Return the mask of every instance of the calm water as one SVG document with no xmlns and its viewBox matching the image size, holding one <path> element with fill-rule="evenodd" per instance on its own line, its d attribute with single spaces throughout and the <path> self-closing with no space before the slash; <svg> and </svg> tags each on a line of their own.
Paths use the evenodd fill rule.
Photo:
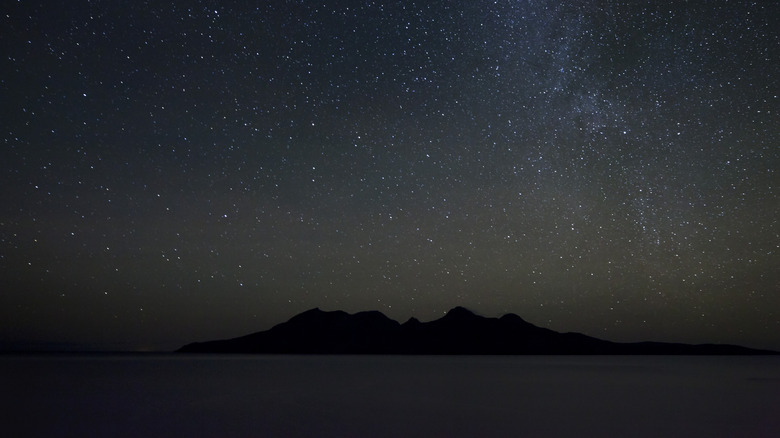
<svg viewBox="0 0 780 438">
<path fill-rule="evenodd" d="M 627 436 L 637 437 L 780 437 L 780 357 L 426 357 L 400 356 L 159 356 L 0 356 L 0 435 L 43 437 L 276 437 L 398 437 L 402 436 L 447 437 L 488 436 L 537 437 Z"/>
</svg>

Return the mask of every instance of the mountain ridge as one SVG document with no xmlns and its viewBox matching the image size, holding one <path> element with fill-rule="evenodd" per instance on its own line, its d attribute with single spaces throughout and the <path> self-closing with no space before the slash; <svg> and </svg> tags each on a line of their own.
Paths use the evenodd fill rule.
<svg viewBox="0 0 780 438">
<path fill-rule="evenodd" d="M 413 317 L 402 324 L 389 318 L 379 311 L 365 311 L 352 314 L 342 311 L 323 311 L 317 307 L 303 312 L 267 330 L 229 339 L 190 343 L 178 349 L 178 353 L 323 354 L 397 354 L 420 355 L 553 355 L 564 354 L 587 355 L 751 355 L 779 354 L 777 352 L 723 344 L 702 344 L 698 345 L 647 341 L 628 343 L 613 342 L 574 332 L 562 333 L 534 325 L 515 314 L 509 313 L 497 318 L 479 316 L 466 308 L 457 306 L 438 319 L 423 323 Z"/>
</svg>

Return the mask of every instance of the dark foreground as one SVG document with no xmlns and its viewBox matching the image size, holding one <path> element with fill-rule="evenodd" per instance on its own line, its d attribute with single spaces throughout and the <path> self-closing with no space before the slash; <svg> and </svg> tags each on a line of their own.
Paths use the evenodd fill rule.
<svg viewBox="0 0 780 438">
<path fill-rule="evenodd" d="M 780 437 L 780 356 L 352 356 L 236 355 L 0 356 L 0 436 L 54 437 L 81 436 L 138 437 L 311 437 L 475 437 L 480 436 L 535 437 L 629 436 L 634 437 Z"/>
</svg>

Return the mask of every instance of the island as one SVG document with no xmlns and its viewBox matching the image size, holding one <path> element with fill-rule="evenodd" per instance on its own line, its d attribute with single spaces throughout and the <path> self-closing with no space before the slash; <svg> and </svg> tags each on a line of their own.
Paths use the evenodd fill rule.
<svg viewBox="0 0 780 438">
<path fill-rule="evenodd" d="M 773 351 L 753 349 L 735 345 L 713 344 L 694 345 L 677 343 L 649 342 L 619 343 L 571 332 L 563 333 L 536 326 L 511 313 L 497 318 L 483 317 L 463 307 L 455 307 L 439 319 L 425 323 L 413 318 L 402 324 L 377 311 L 369 311 L 352 314 L 342 311 L 324 311 L 315 307 L 267 330 L 231 339 L 190 343 L 176 350 L 181 353 L 293 354 L 392 354 L 415 355 L 756 355 L 779 354 Z"/>
</svg>

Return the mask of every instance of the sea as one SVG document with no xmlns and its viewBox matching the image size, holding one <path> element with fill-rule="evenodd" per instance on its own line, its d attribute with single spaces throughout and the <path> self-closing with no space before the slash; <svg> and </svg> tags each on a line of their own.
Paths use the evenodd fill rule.
<svg viewBox="0 0 780 438">
<path fill-rule="evenodd" d="M 0 436 L 15 437 L 687 437 L 780 437 L 780 356 L 347 356 L 118 354 L 12 355 L 0 355 Z"/>
</svg>

